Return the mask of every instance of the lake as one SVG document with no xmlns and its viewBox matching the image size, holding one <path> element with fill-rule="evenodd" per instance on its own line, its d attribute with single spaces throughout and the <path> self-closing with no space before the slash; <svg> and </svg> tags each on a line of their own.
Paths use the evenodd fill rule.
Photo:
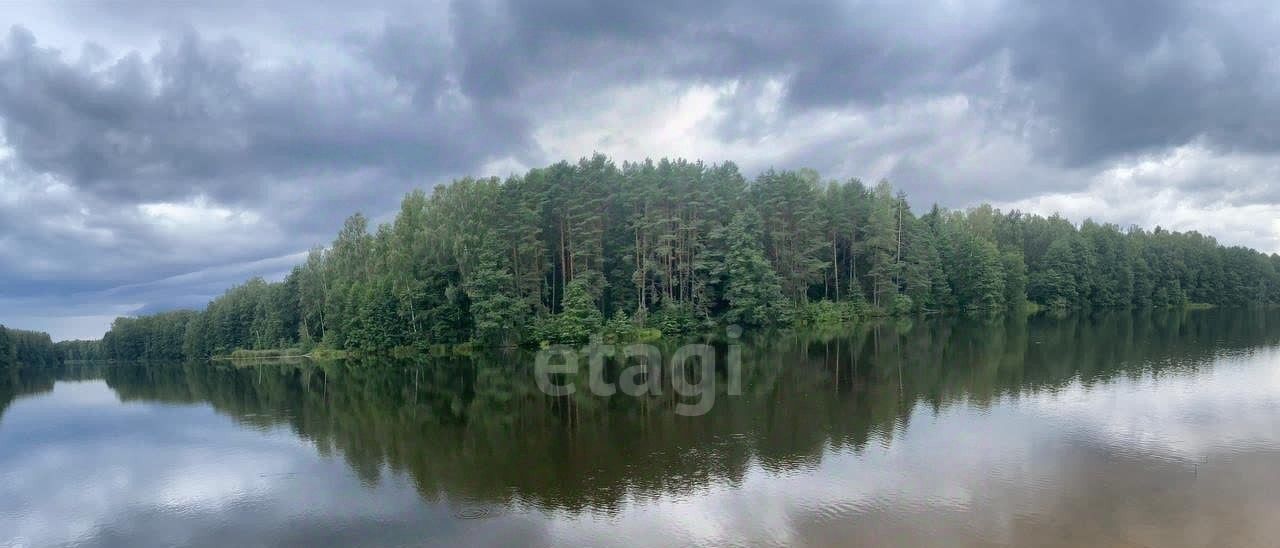
<svg viewBox="0 0 1280 548">
<path fill-rule="evenodd" d="M 598 396 L 585 389 L 554 398 L 539 388 L 532 352 L 467 357 L 328 362 L 69 365 L 60 370 L 8 372 L 0 382 L 0 546 L 418 546 L 686 545 L 1085 546 L 1271 546 L 1280 535 L 1280 312 L 1266 309 L 1112 313 L 1008 320 L 940 319 L 894 322 L 837 333 L 767 333 L 739 340 L 738 391 L 723 366 L 712 372 L 714 404 L 697 417 L 675 412 L 688 398 L 663 384 L 657 394 Z M 614 380 L 621 366 L 609 360 L 605 375 Z"/>
</svg>

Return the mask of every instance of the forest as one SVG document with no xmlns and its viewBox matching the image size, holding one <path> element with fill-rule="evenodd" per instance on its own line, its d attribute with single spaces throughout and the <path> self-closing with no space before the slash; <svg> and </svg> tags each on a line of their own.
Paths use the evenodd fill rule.
<svg viewBox="0 0 1280 548">
<path fill-rule="evenodd" d="M 47 333 L 10 329 L 0 324 L 0 370 L 7 370 L 22 367 L 44 367 L 62 364 L 61 354 Z"/>
<path fill-rule="evenodd" d="M 711 164 L 677 159 L 620 164 L 598 154 L 575 163 L 563 162 L 507 178 L 464 179 L 406 196 L 394 221 L 374 227 L 359 212 L 348 219 L 331 245 L 316 248 L 279 283 L 255 278 L 211 301 L 205 309 L 117 319 L 102 341 L 63 343 L 63 354 L 76 359 L 184 359 L 227 354 L 237 349 L 317 348 L 372 353 L 466 343 L 484 347 L 581 342 L 596 334 L 618 339 L 693 332 L 730 324 L 757 327 L 851 324 L 872 316 L 948 314 L 999 314 L 1032 306 L 1059 309 L 1164 308 L 1191 304 L 1238 307 L 1280 303 L 1280 256 L 1224 245 L 1203 234 L 1065 220 L 982 206 L 960 212 L 935 207 L 918 214 L 888 182 L 828 181 L 812 170 L 768 171 L 748 181 L 733 163 Z"/>
</svg>

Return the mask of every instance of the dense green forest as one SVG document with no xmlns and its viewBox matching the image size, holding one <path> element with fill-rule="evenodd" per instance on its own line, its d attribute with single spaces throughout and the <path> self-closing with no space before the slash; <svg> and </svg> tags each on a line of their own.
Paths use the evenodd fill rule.
<svg viewBox="0 0 1280 548">
<path fill-rule="evenodd" d="M 61 358 L 66 362 L 75 362 L 96 361 L 105 360 L 109 358 L 103 351 L 101 341 L 91 340 L 69 340 L 55 343 L 55 346 Z"/>
<path fill-rule="evenodd" d="M 0 370 L 22 367 L 43 367 L 61 364 L 62 359 L 60 353 L 47 333 L 9 329 L 0 324 Z"/>
<path fill-rule="evenodd" d="M 564 162 L 509 178 L 467 179 L 406 196 L 394 221 L 373 228 L 360 213 L 349 218 L 331 246 L 316 249 L 280 283 L 253 279 L 211 302 L 206 309 L 117 320 L 101 342 L 67 344 L 77 355 L 114 359 L 178 359 L 224 354 L 238 348 L 324 347 L 362 352 L 469 342 L 485 346 L 581 341 L 598 332 L 623 339 L 644 331 L 687 332 L 732 323 L 750 326 L 849 323 L 870 315 L 909 315 L 948 312 L 991 314 L 1024 307 L 1027 302 L 1054 308 L 1156 308 L 1198 303 L 1238 307 L 1280 302 L 1280 257 L 1240 247 L 1224 247 L 1209 236 L 1068 220 L 979 207 L 965 211 L 912 212 L 905 195 L 887 184 L 825 181 L 814 171 L 768 171 L 748 182 L 734 165 L 668 160 L 618 164 L 598 154 L 574 164 Z"/>
</svg>

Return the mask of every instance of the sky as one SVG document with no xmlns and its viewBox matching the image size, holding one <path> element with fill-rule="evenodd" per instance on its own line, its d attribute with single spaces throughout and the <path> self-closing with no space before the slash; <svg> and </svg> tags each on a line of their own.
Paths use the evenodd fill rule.
<svg viewBox="0 0 1280 548">
<path fill-rule="evenodd" d="M 8 3 L 0 16 L 0 324 L 48 331 L 57 339 L 100 337 L 115 316 L 202 306 L 225 289 L 256 275 L 278 280 L 312 247 L 330 242 L 347 216 L 360 210 L 376 221 L 388 221 L 405 193 L 465 176 L 502 176 L 600 151 L 620 162 L 667 156 L 736 163 L 748 177 L 766 169 L 814 168 L 828 179 L 888 180 L 906 191 L 916 207 L 964 208 L 986 202 L 1001 208 L 1140 226 L 1201 231 L 1226 244 L 1280 252 L 1280 42 L 1280 4 L 1265 1 L 1083 0 L 1077 2 L 808 0 L 781 5 L 713 0 L 696 2 L 470 1 L 411 3 L 227 0 L 215 2 Z"/>
</svg>

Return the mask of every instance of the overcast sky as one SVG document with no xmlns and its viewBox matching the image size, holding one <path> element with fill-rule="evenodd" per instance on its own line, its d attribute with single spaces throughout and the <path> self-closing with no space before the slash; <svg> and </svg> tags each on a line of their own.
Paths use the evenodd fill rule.
<svg viewBox="0 0 1280 548">
<path fill-rule="evenodd" d="M 114 316 L 202 305 L 231 285 L 256 275 L 280 278 L 310 246 L 330 242 L 344 218 L 357 210 L 386 221 L 405 192 L 463 175 L 503 175 L 600 150 L 620 161 L 665 156 L 736 162 L 749 177 L 766 168 L 814 168 L 829 178 L 888 179 L 908 192 L 916 206 L 966 207 L 980 203 L 1119 223 L 1202 231 L 1227 243 L 1280 252 L 1280 6 L 1273 2 L 1113 1 L 1040 2 L 802 1 L 775 7 L 724 1 L 531 2 L 471 1 L 381 5 L 371 2 L 213 2 L 10 3 L 0 15 L 0 323 L 50 331 L 56 338 L 98 338 Z"/>
</svg>

